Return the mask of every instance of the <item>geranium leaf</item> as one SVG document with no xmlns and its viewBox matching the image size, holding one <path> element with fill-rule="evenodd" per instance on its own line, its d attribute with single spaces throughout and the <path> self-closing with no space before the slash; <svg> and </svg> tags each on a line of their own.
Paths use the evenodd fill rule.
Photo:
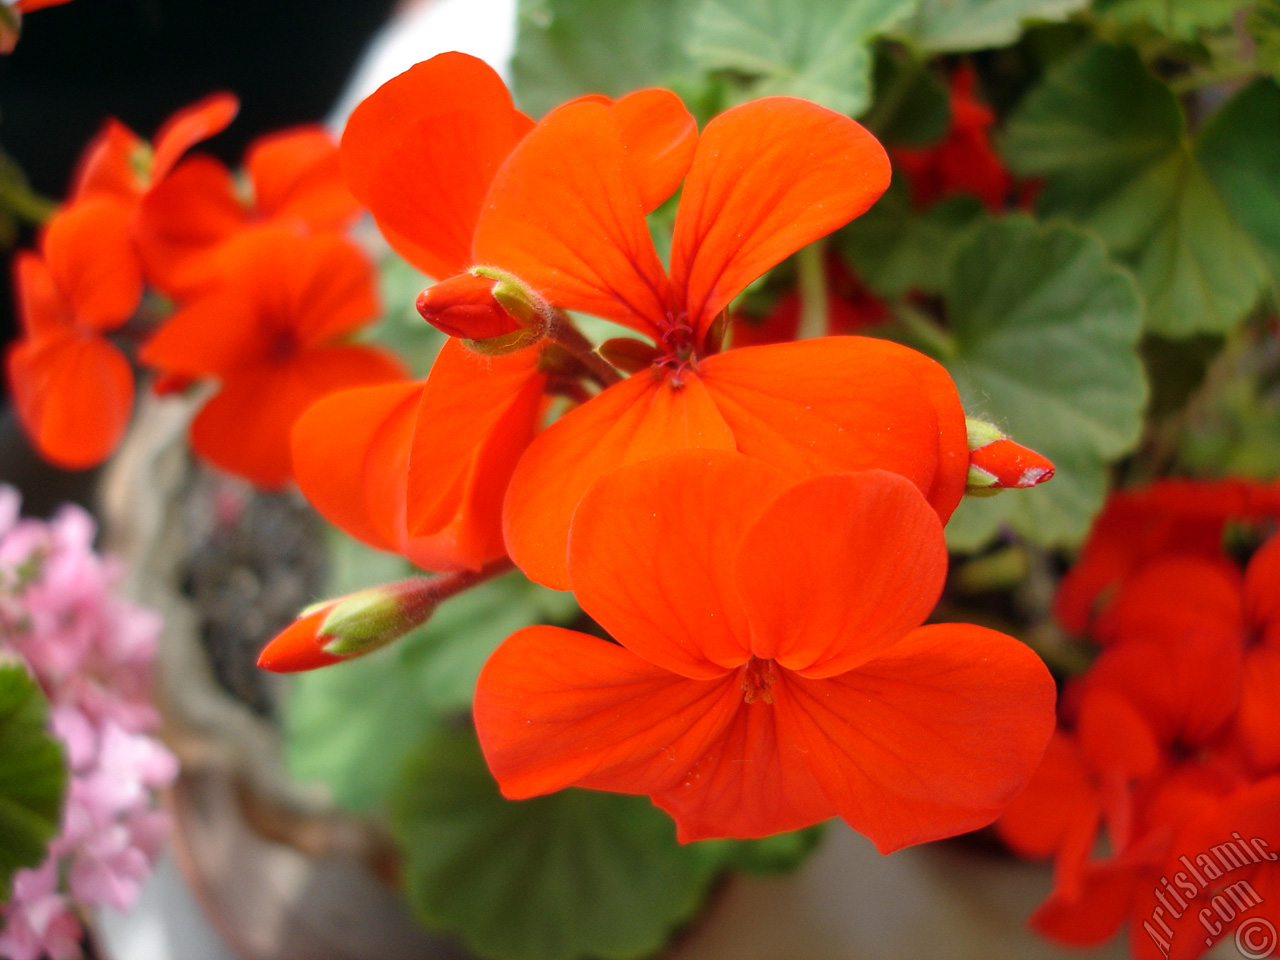
<svg viewBox="0 0 1280 960">
<path fill-rule="evenodd" d="M 694 12 L 687 43 L 688 53 L 699 66 L 712 71 L 729 71 L 752 79 L 746 96 L 788 95 L 813 100 L 841 113 L 858 116 L 871 102 L 872 60 L 866 42 L 895 24 L 912 11 L 919 0 L 811 0 L 800 7 L 789 0 L 702 0 Z"/>
<path fill-rule="evenodd" d="M 1267 279 L 1261 255 L 1202 164 L 1200 149 L 1188 139 L 1180 107 L 1170 89 L 1144 67 L 1133 49 L 1097 43 L 1050 70 L 1041 85 L 1028 94 L 1007 125 L 1006 157 L 1017 173 L 1048 179 L 1037 206 L 1045 215 L 1064 214 L 1098 231 L 1113 254 L 1133 267 L 1147 302 L 1147 328 L 1170 337 L 1230 331 L 1255 305 Z"/>
<path fill-rule="evenodd" d="M 1275 282 L 1280 278 L 1280 180 L 1280 85 L 1270 78 L 1260 78 L 1241 91 L 1212 117 L 1201 132 L 1197 146 L 1197 154 L 1205 171 L 1239 224 L 1253 239 Z"/>
<path fill-rule="evenodd" d="M 905 180 L 895 180 L 889 189 L 866 214 L 852 222 L 840 235 L 843 250 L 857 273 L 878 295 L 888 298 L 897 298 L 913 291 L 931 294 L 940 292 L 943 286 L 946 254 L 954 240 L 981 215 L 983 208 L 979 198 L 963 195 L 944 198 L 924 212 L 913 211 Z"/>
<path fill-rule="evenodd" d="M 1248 0 L 1097 0 L 1093 9 L 1099 17 L 1120 25 L 1145 24 L 1168 36 L 1186 40 L 1194 40 L 1201 30 L 1219 29 L 1230 26 L 1237 11 L 1248 5 Z"/>
<path fill-rule="evenodd" d="M 393 806 L 393 828 L 406 857 L 406 884 L 410 904 L 427 925 L 457 934 L 477 955 L 505 960 L 577 960 L 584 957 L 617 959 L 652 956 L 702 904 L 711 881 L 724 865 L 717 851 L 676 843 L 673 821 L 645 798 L 572 789 L 518 803 L 502 799 L 469 728 L 442 730 L 416 753 L 407 767 Z"/>
<path fill-rule="evenodd" d="M 1061 21 L 1087 5 L 1088 0 L 921 0 L 919 10 L 907 25 L 907 32 L 913 41 L 929 52 L 948 52 L 974 50 L 1007 45 L 1015 41 L 1021 33 L 1024 24 L 1030 21 Z"/>
<path fill-rule="evenodd" d="M 48 844 L 58 832 L 67 780 L 67 766 L 62 746 L 47 730 L 48 706 L 43 693 L 20 663 L 0 662 L 0 903 L 8 900 L 13 876 L 18 869 L 39 867 L 47 855 Z"/>
<path fill-rule="evenodd" d="M 949 262 L 945 301 L 955 352 L 943 360 L 955 380 L 968 414 L 993 421 L 1018 441 L 1053 459 L 1058 471 L 1052 480 L 1032 490 L 1005 492 L 990 498 L 966 498 L 948 525 L 948 540 L 955 549 L 975 549 L 1006 525 L 1034 542 L 1049 545 L 1076 543 L 1083 537 L 1106 492 L 1105 464 L 1131 449 L 1138 439 L 1147 387 L 1136 347 L 1141 325 L 1141 304 L 1133 282 L 1123 270 L 1110 263 L 1100 243 L 1085 232 L 1064 224 L 1043 226 L 1019 216 L 982 223 L 956 247 Z"/>
<path fill-rule="evenodd" d="M 605 5 L 595 0 L 519 0 L 516 51 L 512 61 L 512 85 L 518 105 L 536 117 L 574 97 L 591 92 L 617 96 L 643 87 L 659 85 L 690 68 L 681 41 L 687 35 L 690 10 L 696 0 L 613 0 Z"/>
</svg>

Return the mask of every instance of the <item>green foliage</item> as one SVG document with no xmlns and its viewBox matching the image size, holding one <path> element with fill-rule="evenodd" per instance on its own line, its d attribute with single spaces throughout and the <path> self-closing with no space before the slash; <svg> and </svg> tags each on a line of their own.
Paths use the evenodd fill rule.
<svg viewBox="0 0 1280 960">
<path fill-rule="evenodd" d="M 1257 0 L 1246 20 L 1246 28 L 1254 44 L 1254 62 L 1259 69 L 1268 72 L 1274 76 L 1280 76 L 1280 0 Z"/>
<path fill-rule="evenodd" d="M 1172 91 L 1145 68 L 1133 49 L 1097 43 L 1050 70 L 1041 85 L 1029 93 L 1007 125 L 1006 156 L 1018 173 L 1048 179 L 1037 206 L 1045 215 L 1065 214 L 1098 231 L 1114 255 L 1132 266 L 1146 299 L 1148 329 L 1172 337 L 1229 331 L 1255 307 L 1267 281 L 1263 256 L 1275 257 L 1277 229 L 1258 205 L 1276 205 L 1275 190 L 1259 187 L 1274 165 L 1276 133 L 1261 128 L 1267 123 L 1280 124 L 1280 104 L 1272 87 L 1255 86 L 1244 92 L 1245 109 L 1232 104 L 1194 141 L 1188 137 L 1182 112 Z"/>
<path fill-rule="evenodd" d="M 62 747 L 47 731 L 47 703 L 41 691 L 22 665 L 8 661 L 0 664 L 0 902 L 8 901 L 13 875 L 18 869 L 38 867 L 45 859 L 49 843 L 58 832 L 67 780 L 67 769 Z"/>
<path fill-rule="evenodd" d="M 1096 0 L 1094 10 L 1104 20 L 1120 25 L 1145 24 L 1170 37 L 1186 40 L 1194 40 L 1202 30 L 1212 30 L 1230 26 L 1237 11 L 1248 5 L 1248 0 Z"/>
<path fill-rule="evenodd" d="M 974 196 L 953 196 L 943 200 L 922 213 L 913 211 L 905 180 L 898 179 L 866 214 L 854 221 L 840 236 L 844 252 L 857 273 L 874 292 L 885 298 L 899 298 L 912 291 L 932 294 L 942 291 L 947 249 L 982 214 L 982 203 Z"/>
<path fill-rule="evenodd" d="M 954 378 L 968 413 L 996 422 L 1016 440 L 1038 450 L 1054 461 L 1058 471 L 1051 482 L 1028 491 L 1005 492 L 990 498 L 966 498 L 947 527 L 949 541 L 955 549 L 972 550 L 984 545 L 1005 525 L 1040 545 L 1072 544 L 1082 539 L 1107 490 L 1105 464 L 1131 449 L 1138 439 L 1147 386 L 1135 347 L 1140 332 L 1141 304 L 1130 277 L 1108 261 L 1100 244 L 1087 233 L 1063 224 L 1041 226 L 1021 216 L 982 224 L 959 245 L 948 263 L 945 300 L 955 350 L 941 358 Z"/>
<path fill-rule="evenodd" d="M 386 648 L 355 660 L 297 676 L 285 706 L 289 768 L 298 779 L 322 781 L 332 792 L 336 802 L 352 809 L 371 809 L 385 802 L 407 756 L 448 716 L 469 709 L 476 679 L 486 658 L 507 636 L 530 623 L 565 622 L 578 609 L 572 597 L 531 583 L 517 573 L 477 586 L 443 604 L 427 624 Z M 409 575 L 403 561 L 347 541 L 338 554 L 338 568 L 367 571 L 367 577 L 341 573 L 335 594 Z"/>
<path fill-rule="evenodd" d="M 572 789 L 522 802 L 509 802 L 500 797 L 470 730 L 452 729 L 440 732 L 412 757 L 394 806 L 393 827 L 406 855 L 407 891 L 411 905 L 426 924 L 458 934 L 478 955 L 506 960 L 574 960 L 587 957 L 616 959 L 651 956 L 698 909 L 723 862 L 699 845 L 678 845 L 672 821 L 645 798 Z"/>
<path fill-rule="evenodd" d="M 918 12 L 907 24 L 907 35 L 923 49 L 932 53 L 967 51 L 1007 45 L 1017 40 L 1024 24 L 1033 21 L 1059 21 L 1086 7 L 1090 0 L 921 0 Z"/>
<path fill-rule="evenodd" d="M 536 117 L 568 99 L 591 92 L 617 96 L 646 86 L 661 85 L 689 71 L 690 65 L 683 46 L 695 0 L 565 0 L 519 0 L 516 52 L 512 62 L 513 86 L 518 105 Z"/>
<path fill-rule="evenodd" d="M 927 63 L 887 44 L 877 52 L 874 75 L 875 102 L 862 118 L 863 124 L 888 146 L 924 147 L 934 144 L 944 136 L 952 117 L 947 88 Z"/>
<path fill-rule="evenodd" d="M 693 60 L 704 69 L 730 72 L 752 79 L 744 92 L 747 98 L 781 94 L 806 98 L 848 115 L 859 115 L 871 102 L 872 57 L 866 45 L 869 39 L 897 23 L 914 8 L 918 0 L 809 0 L 801 16 L 792 0 L 701 0 L 692 21 L 687 48 Z"/>
</svg>

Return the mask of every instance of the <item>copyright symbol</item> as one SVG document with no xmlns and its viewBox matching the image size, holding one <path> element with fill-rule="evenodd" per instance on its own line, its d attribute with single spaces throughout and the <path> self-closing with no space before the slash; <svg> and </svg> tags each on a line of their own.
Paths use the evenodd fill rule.
<svg viewBox="0 0 1280 960">
<path fill-rule="evenodd" d="M 1277 946 L 1277 928 L 1268 920 L 1261 917 L 1254 917 L 1244 920 L 1235 930 L 1235 941 L 1238 951 L 1248 960 L 1263 960 L 1272 956 Z"/>
</svg>

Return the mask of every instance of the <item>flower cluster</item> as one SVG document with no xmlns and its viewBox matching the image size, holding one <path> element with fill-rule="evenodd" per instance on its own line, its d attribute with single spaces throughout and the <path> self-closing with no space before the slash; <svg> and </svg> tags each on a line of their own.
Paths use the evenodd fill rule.
<svg viewBox="0 0 1280 960">
<path fill-rule="evenodd" d="M 293 472 L 302 491 L 328 519 L 356 537 L 453 577 L 516 565 L 532 580 L 574 595 L 616 641 L 540 626 L 513 634 L 485 666 L 475 697 L 475 724 L 490 767 L 507 797 L 527 797 L 574 785 L 650 796 L 676 819 L 681 838 L 765 836 L 840 815 L 887 850 L 991 823 L 1036 765 L 1051 728 L 1052 681 L 1038 659 L 1013 638 L 967 625 L 920 627 L 941 593 L 947 563 L 942 527 L 971 484 L 976 451 L 1008 444 L 1039 464 L 982 471 L 982 487 L 1025 486 L 1051 476 L 1052 466 L 995 432 L 976 443 L 951 379 L 937 362 L 889 341 L 844 335 L 724 349 L 729 304 L 758 276 L 865 211 L 887 187 L 891 170 L 882 146 L 856 122 L 805 100 L 777 97 L 748 102 L 716 117 L 702 131 L 674 93 L 650 88 L 615 100 L 593 95 L 563 105 L 535 124 L 516 109 L 501 79 L 478 59 L 446 53 L 391 80 L 355 109 L 340 145 L 347 182 L 400 254 L 440 280 L 417 299 L 422 316 L 451 336 L 426 379 L 340 390 L 307 409 L 293 430 Z M 406 584 L 315 607 L 268 647 L 259 663 L 283 671 L 321 667 L 385 643 L 455 587 Z M 645 216 L 681 190 L 668 264 L 659 259 Z M 573 323 L 569 310 L 608 319 L 632 332 L 594 347 Z"/>
<path fill-rule="evenodd" d="M 38 250 L 18 253 L 14 269 L 23 335 L 9 353 L 8 366 L 17 413 L 44 457 L 65 467 L 82 468 L 100 463 L 117 445 L 130 419 L 135 392 L 128 350 L 141 341 L 136 358 L 156 371 L 155 388 L 161 392 L 185 389 L 200 380 L 217 379 L 220 388 L 199 412 L 190 431 L 193 449 L 216 465 L 265 487 L 280 487 L 290 479 L 288 430 L 306 405 L 333 389 L 402 376 L 400 361 L 381 349 L 344 342 L 378 314 L 374 272 L 365 253 L 340 233 L 360 212 L 340 176 L 336 143 L 320 128 L 304 127 L 263 137 L 245 154 L 248 188 L 242 191 L 233 172 L 208 155 L 184 156 L 192 146 L 226 128 L 238 110 L 235 98 L 221 93 L 176 113 L 148 145 L 117 121 L 109 121 L 83 155 L 71 196 L 42 228 Z"/>
<path fill-rule="evenodd" d="M 1024 856 L 1055 858 L 1055 889 L 1031 920 L 1036 929 L 1061 942 L 1082 946 L 1103 942 L 1129 920 L 1132 950 L 1137 958 L 1174 957 L 1194 960 L 1244 918 L 1207 912 L 1212 898 L 1243 880 L 1266 901 L 1280 894 L 1280 868 L 1275 854 L 1220 858 L 1214 852 L 1242 837 L 1280 845 L 1280 625 L 1280 488 L 1241 480 L 1210 482 L 1168 480 L 1113 495 L 1056 596 L 1057 619 L 1102 649 L 1089 670 L 1069 683 L 1061 698 L 1059 728 L 1033 781 L 996 825 L 1005 842 Z M 1253 552 L 1245 565 L 1237 559 L 1245 549 Z"/>
<path fill-rule="evenodd" d="M 31 960 L 46 955 L 57 960 L 80 956 L 80 924 L 76 909 L 103 904 L 122 910 L 132 905 L 168 830 L 166 817 L 155 805 L 155 791 L 171 782 L 177 771 L 177 760 L 154 736 L 159 720 L 150 699 L 150 676 L 160 624 L 159 617 L 114 593 L 117 568 L 93 552 L 94 524 L 80 508 L 66 507 L 51 521 L 18 520 L 18 496 L 12 488 L 0 487 L 0 644 L 26 662 L 50 701 L 53 732 L 64 743 L 71 774 L 61 829 L 43 866 L 16 874 L 12 899 L 3 909 L 0 953 L 13 960 Z"/>
</svg>

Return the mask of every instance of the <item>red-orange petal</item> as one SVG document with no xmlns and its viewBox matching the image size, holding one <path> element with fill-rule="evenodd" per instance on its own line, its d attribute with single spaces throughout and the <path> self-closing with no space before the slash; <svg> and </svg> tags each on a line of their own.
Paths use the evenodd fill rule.
<svg viewBox="0 0 1280 960">
<path fill-rule="evenodd" d="M 1237 736 L 1254 767 L 1263 772 L 1280 773 L 1280 697 L 1276 696 L 1280 688 L 1280 649 L 1259 645 L 1247 652 L 1244 661 L 1242 688 L 1239 710 L 1236 719 Z"/>
<path fill-rule="evenodd" d="M 1028 781 L 1042 757 L 1054 726 L 1055 685 L 1045 666 L 1029 648 L 1010 637 L 973 625 L 943 624 L 917 629 L 879 657 L 848 673 L 818 681 L 787 674 L 774 706 L 787 741 L 800 748 L 810 769 L 844 819 L 886 853 L 908 845 L 966 832 L 991 823 Z"/>
<path fill-rule="evenodd" d="M 395 382 L 336 391 L 313 403 L 296 421 L 291 432 L 293 475 L 304 496 L 325 518 L 351 536 L 379 549 L 397 550 L 397 538 L 388 537 L 372 517 L 372 510 L 393 505 L 369 502 L 367 483 L 368 474 L 383 467 L 371 459 L 371 449 L 380 431 L 407 406 L 414 417 L 423 384 L 412 382 Z M 403 511 L 403 491 L 400 498 Z"/>
<path fill-rule="evenodd" d="M 41 239 L 41 248 L 55 283 L 68 306 L 75 323 L 83 328 L 109 330 L 122 325 L 136 309 L 143 293 L 143 278 L 138 256 L 133 246 L 131 232 L 133 210 L 128 204 L 109 197 L 93 197 L 78 201 L 60 210 L 47 224 Z"/>
<path fill-rule="evenodd" d="M 529 578 L 555 589 L 570 589 L 566 558 L 571 518 L 584 493 L 598 478 L 618 467 L 689 448 L 732 450 L 735 442 L 699 377 L 690 374 L 679 390 L 645 370 L 611 387 L 554 423 L 530 445 L 512 476 L 504 508 L 504 529 L 508 554 Z"/>
<path fill-rule="evenodd" d="M 1062 730 L 1055 730 L 1040 763 L 1025 789 L 1016 796 L 995 823 L 996 833 L 1020 856 L 1032 859 L 1047 859 L 1067 846 L 1073 836 L 1087 832 L 1092 840 L 1096 835 L 1101 813 L 1099 798 L 1077 742 Z"/>
<path fill-rule="evenodd" d="M 71 330 L 16 343 L 8 356 L 9 375 L 15 406 L 26 431 L 43 457 L 66 469 L 82 469 L 98 465 L 112 453 L 126 430 L 133 406 L 134 385 L 131 367 L 122 352 L 100 336 Z"/>
<path fill-rule="evenodd" d="M 674 234 L 671 259 L 672 280 L 691 323 L 700 335 L 746 285 L 788 256 L 865 212 L 886 189 L 891 176 L 888 158 L 878 141 L 857 122 L 811 102 L 776 96 L 749 102 L 718 115 L 704 130 L 683 189 Z"/>
<path fill-rule="evenodd" d="M 74 200 L 96 195 L 105 195 L 128 201 L 136 199 L 148 185 L 140 170 L 141 158 L 149 148 L 132 130 L 114 118 L 109 118 L 84 150 L 78 163 L 70 195 Z"/>
<path fill-rule="evenodd" d="M 1107 648 L 1095 662 L 1084 681 L 1089 686 L 1107 686 L 1130 700 L 1144 714 L 1163 743 L 1195 747 L 1209 744 L 1232 718 L 1240 702 L 1243 665 L 1242 641 L 1238 628 L 1218 625 L 1209 619 L 1169 625 L 1169 632 L 1127 637 Z"/>
<path fill-rule="evenodd" d="M 255 204 L 260 217 L 301 224 L 312 230 L 343 230 L 359 215 L 360 207 L 343 180 L 337 143 L 326 129 L 317 125 L 307 125 L 275 132 L 255 140 L 246 153 L 245 165 L 253 184 Z"/>
<path fill-rule="evenodd" d="M 404 372 L 398 360 L 378 349 L 364 346 L 341 346 L 309 349 L 282 364 L 261 364 L 233 372 L 195 418 L 191 430 L 192 449 L 212 463 L 265 489 L 281 488 L 291 477 L 291 432 L 295 421 L 313 403 L 326 394 L 358 384 L 400 379 Z"/>
<path fill-rule="evenodd" d="M 534 128 L 515 150 L 494 179 L 485 208 L 475 229 L 474 262 L 499 267 L 518 276 L 553 304 L 611 319 L 654 337 L 672 308 L 670 285 L 649 235 L 638 185 L 630 173 L 632 164 L 610 108 L 594 102 L 576 102 L 557 109 Z"/>
<path fill-rule="evenodd" d="M 196 144 L 221 132 L 234 120 L 239 108 L 239 101 L 234 95 L 226 92 L 217 92 L 174 113 L 160 128 L 153 140 L 154 150 L 149 180 L 154 185 L 166 176 L 185 152 Z"/>
<path fill-rule="evenodd" d="M 538 425 L 545 376 L 537 370 L 537 351 L 526 350 L 499 357 L 486 357 L 474 353 L 457 340 L 448 341 L 435 361 L 421 398 L 409 457 L 407 529 L 414 538 L 414 561 L 431 569 L 447 569 L 460 564 L 474 569 L 504 554 L 501 520 L 503 498 L 516 463 L 532 439 Z"/>
<path fill-rule="evenodd" d="M 358 245 L 341 234 L 327 233 L 303 237 L 282 233 L 275 245 L 277 254 L 292 267 L 284 275 L 294 327 L 301 343 L 316 345 L 327 343 L 356 331 L 375 320 L 380 310 L 376 272 L 370 259 Z"/>
<path fill-rule="evenodd" d="M 886 341 L 860 337 L 840 337 L 730 350 L 700 362 L 702 378 L 742 452 L 777 465 L 799 476 L 880 468 L 903 475 L 918 486 L 945 521 L 962 496 L 968 467 L 968 450 L 963 411 L 953 384 L 941 368 L 915 351 Z"/>
<path fill-rule="evenodd" d="M 847 672 L 882 653 L 923 622 L 939 599 L 946 577 L 947 555 L 941 522 L 920 493 L 908 480 L 884 470 L 817 476 L 783 491 L 752 523 L 744 517 L 746 529 L 736 554 L 736 585 L 751 625 L 751 654 L 819 679 Z"/>
<path fill-rule="evenodd" d="M 353 194 L 370 210 L 390 243 L 411 262 L 435 278 L 449 277 L 470 265 L 473 233 L 492 179 L 508 155 L 533 124 L 515 108 L 501 79 L 483 60 L 453 51 L 420 63 L 384 84 L 353 111 L 341 141 L 341 162 L 346 181 Z"/>
<path fill-rule="evenodd" d="M 1280 534 L 1274 534 L 1256 551 L 1247 568 L 1245 579 L 1245 603 L 1249 623 L 1259 634 L 1280 647 Z"/>
<path fill-rule="evenodd" d="M 192 377 L 216 375 L 226 377 L 238 369 L 261 362 L 270 354 L 271 331 L 257 306 L 233 288 L 198 297 L 170 316 L 142 348 L 139 356 L 141 361 L 166 373 Z"/>
<path fill-rule="evenodd" d="M 663 89 L 645 89 L 626 95 L 611 105 L 611 111 L 620 129 L 621 138 L 629 161 L 630 173 L 638 189 L 642 205 L 646 212 L 654 210 L 673 195 L 688 171 L 693 160 L 698 138 L 697 122 L 674 93 Z"/>
<path fill-rule="evenodd" d="M 1241 578 L 1234 564 L 1225 557 L 1206 558 L 1174 552 L 1149 561 L 1122 582 L 1111 603 L 1098 615 L 1092 632 L 1095 639 L 1105 644 L 1136 638 L 1162 639 L 1195 632 L 1201 622 L 1209 632 L 1243 635 L 1245 619 Z"/>
<path fill-rule="evenodd" d="M 585 610 L 616 640 L 639 656 L 666 669 L 696 679 L 713 678 L 751 658 L 751 634 L 734 579 L 733 560 L 746 525 L 787 487 L 784 477 L 774 468 L 727 450 L 686 450 L 627 466 L 607 474 L 589 488 L 575 511 L 570 531 L 568 567 L 575 595 Z"/>
<path fill-rule="evenodd" d="M 168 177 L 154 186 L 143 198 L 138 209 L 137 234 L 139 249 L 150 281 L 170 297 L 186 298 L 211 284 L 214 267 L 205 254 L 249 224 L 249 212 L 239 198 L 232 172 L 212 156 L 196 154 L 179 163 Z"/>
<path fill-rule="evenodd" d="M 13 261 L 13 276 L 19 316 L 24 334 L 30 338 L 52 335 L 70 326 L 73 320 L 69 307 L 57 287 L 52 273 L 45 261 L 35 251 L 23 251 L 15 253 Z"/>
<path fill-rule="evenodd" d="M 691 680 L 657 667 L 621 647 L 597 638 L 550 626 L 532 626 L 516 632 L 497 649 L 485 665 L 477 684 L 474 711 L 477 734 L 491 770 L 507 798 L 522 799 L 574 785 L 627 793 L 649 793 L 668 789 L 681 782 L 743 704 L 733 676 L 712 680 Z"/>
<path fill-rule="evenodd" d="M 739 700 L 730 724 L 678 786 L 654 796 L 652 801 L 676 819 L 678 840 L 684 842 L 723 837 L 749 839 L 807 827 L 836 815 L 836 808 L 811 771 L 802 744 L 796 742 L 777 706 L 760 700 L 748 705 Z"/>
</svg>

